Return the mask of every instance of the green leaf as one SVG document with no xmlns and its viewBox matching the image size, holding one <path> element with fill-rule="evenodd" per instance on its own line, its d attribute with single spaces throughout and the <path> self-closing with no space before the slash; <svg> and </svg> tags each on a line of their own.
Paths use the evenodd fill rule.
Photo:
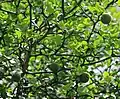
<svg viewBox="0 0 120 99">
<path fill-rule="evenodd" d="M 105 71 L 103 74 L 103 77 L 106 78 L 109 76 L 109 73 Z"/>
<path fill-rule="evenodd" d="M 113 79 L 112 75 L 111 77 L 109 73 L 105 71 L 103 74 L 103 77 L 105 81 L 109 82 Z"/>
<path fill-rule="evenodd" d="M 118 2 L 117 3 L 119 7 L 120 5 L 120 0 L 118 0 Z"/>
<path fill-rule="evenodd" d="M 17 30 L 15 30 L 15 32 L 18 38 L 20 38 L 22 34 L 22 32 Z"/>
<path fill-rule="evenodd" d="M 53 4 L 51 2 L 47 2 L 47 7 L 46 11 L 50 13 L 50 14 L 54 12 Z"/>
<path fill-rule="evenodd" d="M 55 35 L 54 38 L 55 43 L 58 45 L 60 45 L 62 41 L 62 39 L 61 35 Z"/>
<path fill-rule="evenodd" d="M 61 21 L 57 24 L 63 29 L 65 28 L 65 26 L 64 21 Z"/>
</svg>

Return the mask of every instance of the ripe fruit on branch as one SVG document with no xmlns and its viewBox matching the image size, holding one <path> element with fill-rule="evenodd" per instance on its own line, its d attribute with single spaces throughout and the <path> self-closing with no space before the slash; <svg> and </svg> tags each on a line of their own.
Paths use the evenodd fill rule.
<svg viewBox="0 0 120 99">
<path fill-rule="evenodd" d="M 48 66 L 51 71 L 55 74 L 59 71 L 60 68 L 59 68 L 58 64 L 54 63 L 52 63 Z"/>
<path fill-rule="evenodd" d="M 78 83 L 81 82 L 81 83 L 85 83 L 89 81 L 89 74 L 87 73 L 84 73 L 80 74 L 78 77 L 77 75 L 77 79 L 76 79 Z"/>
<path fill-rule="evenodd" d="M 21 73 L 17 71 L 13 73 L 12 76 L 12 81 L 17 82 L 19 82 L 21 77 Z"/>
<path fill-rule="evenodd" d="M 101 22 L 105 24 L 109 24 L 111 20 L 112 19 L 110 14 L 106 13 L 102 14 L 101 18 Z"/>
</svg>

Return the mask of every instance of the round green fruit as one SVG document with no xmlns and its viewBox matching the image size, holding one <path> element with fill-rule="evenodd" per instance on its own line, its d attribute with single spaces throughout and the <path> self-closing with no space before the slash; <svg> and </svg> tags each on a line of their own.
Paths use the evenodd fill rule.
<svg viewBox="0 0 120 99">
<path fill-rule="evenodd" d="M 101 17 L 101 22 L 105 24 L 109 24 L 111 20 L 112 19 L 110 14 L 106 13 L 104 13 Z"/>
<path fill-rule="evenodd" d="M 59 70 L 59 68 L 58 64 L 54 63 L 53 63 L 49 65 L 49 69 L 54 73 L 56 74 Z"/>
<path fill-rule="evenodd" d="M 19 82 L 21 77 L 21 73 L 17 72 L 14 72 L 12 76 L 12 81 L 17 82 Z"/>
<path fill-rule="evenodd" d="M 99 99 L 106 99 L 104 97 L 100 96 Z"/>
<path fill-rule="evenodd" d="M 4 72 L 5 72 L 4 68 L 0 67 L 0 81 L 4 76 Z"/>
<path fill-rule="evenodd" d="M 77 82 L 85 83 L 89 81 L 89 74 L 85 73 L 80 74 L 82 75 L 77 76 Z"/>
</svg>

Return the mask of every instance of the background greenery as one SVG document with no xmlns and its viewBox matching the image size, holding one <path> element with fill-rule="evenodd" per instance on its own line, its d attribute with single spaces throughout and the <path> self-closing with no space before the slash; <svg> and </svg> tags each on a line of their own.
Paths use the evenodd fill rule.
<svg viewBox="0 0 120 99">
<path fill-rule="evenodd" d="M 74 96 L 77 99 L 119 99 L 120 97 L 120 75 L 119 71 L 120 57 L 120 11 L 116 9 L 120 4 L 120 0 L 1 0 L 0 3 L 0 70 L 0 97 L 4 99 L 25 99 L 73 99 Z M 86 83 L 80 83 L 76 84 L 76 76 L 84 72 L 89 73 L 90 77 L 89 81 Z M 112 17 L 112 21 L 107 25 L 103 24 L 100 20 L 100 18 L 103 13 L 109 13 Z M 55 63 L 59 65 L 61 69 L 56 76 L 48 67 L 51 63 Z M 16 71 L 22 73 L 20 81 L 16 82 L 12 81 L 12 73 Z"/>
</svg>

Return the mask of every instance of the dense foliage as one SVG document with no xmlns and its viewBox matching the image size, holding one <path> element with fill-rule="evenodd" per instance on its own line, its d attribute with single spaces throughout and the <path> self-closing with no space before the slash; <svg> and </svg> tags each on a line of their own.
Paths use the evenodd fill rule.
<svg viewBox="0 0 120 99">
<path fill-rule="evenodd" d="M 120 75 L 119 71 L 120 57 L 120 12 L 119 10 L 120 0 L 1 0 L 0 3 L 0 97 L 4 99 L 25 99 L 73 99 L 74 96 L 77 99 L 120 99 Z M 104 18 L 105 25 L 101 20 L 101 16 L 105 13 L 111 15 L 106 25 L 105 19 Z"/>
</svg>

